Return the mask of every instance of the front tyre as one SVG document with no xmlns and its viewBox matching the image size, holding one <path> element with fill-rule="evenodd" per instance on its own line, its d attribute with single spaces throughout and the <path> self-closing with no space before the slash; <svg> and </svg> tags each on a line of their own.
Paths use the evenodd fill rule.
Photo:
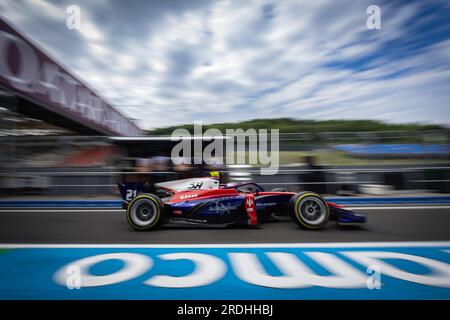
<svg viewBox="0 0 450 320">
<path fill-rule="evenodd" d="M 319 195 L 315 193 L 311 192 L 300 192 L 291 198 L 290 205 L 290 210 L 291 218 L 299 225 L 303 228 L 308 229 L 321 229 L 325 226 L 329 219 L 330 215 L 330 210 L 328 205 L 324 199 Z"/>
<path fill-rule="evenodd" d="M 159 197 L 153 194 L 141 194 L 133 199 L 130 203 L 127 209 L 126 214 L 128 223 L 136 230 L 140 230 L 140 231 L 153 229 L 158 225 L 161 219 L 162 202 Z"/>
</svg>

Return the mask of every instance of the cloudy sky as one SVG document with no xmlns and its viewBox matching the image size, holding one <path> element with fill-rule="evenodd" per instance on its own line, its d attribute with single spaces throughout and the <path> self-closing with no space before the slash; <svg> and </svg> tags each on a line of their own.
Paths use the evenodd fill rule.
<svg viewBox="0 0 450 320">
<path fill-rule="evenodd" d="M 394 122 L 450 123 L 450 1 L 410 1 L 320 0 L 203 1 L 199 0 L 159 1 L 129 1 L 112 0 L 80 1 L 0 0 L 0 14 L 34 40 L 126 115 L 136 119 L 138 126 L 146 129 L 199 121 L 210 123 L 258 118 L 292 117 L 302 119 L 376 119 Z M 381 30 L 369 30 L 366 25 L 367 8 L 371 3 L 381 7 Z M 81 30 L 71 30 L 66 27 L 68 5 L 78 5 L 81 10 Z"/>
</svg>

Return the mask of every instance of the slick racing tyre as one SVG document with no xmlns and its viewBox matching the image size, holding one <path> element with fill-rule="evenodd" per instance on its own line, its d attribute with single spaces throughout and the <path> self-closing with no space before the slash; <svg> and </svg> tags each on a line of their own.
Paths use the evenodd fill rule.
<svg viewBox="0 0 450 320">
<path fill-rule="evenodd" d="M 134 229 L 142 231 L 143 230 L 149 230 L 155 228 L 159 223 L 161 219 L 162 203 L 159 197 L 153 194 L 141 194 L 133 199 L 130 203 L 127 209 L 126 213 L 127 221 Z"/>
<path fill-rule="evenodd" d="M 290 213 L 293 220 L 299 225 L 303 228 L 308 229 L 321 229 L 325 226 L 329 219 L 330 215 L 330 210 L 328 205 L 324 199 L 319 195 L 315 193 L 311 192 L 300 192 L 291 198 L 290 205 Z"/>
</svg>

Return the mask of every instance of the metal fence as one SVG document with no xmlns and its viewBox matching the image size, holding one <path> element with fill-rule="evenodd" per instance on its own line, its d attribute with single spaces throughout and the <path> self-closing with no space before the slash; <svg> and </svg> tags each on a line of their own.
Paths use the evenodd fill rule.
<svg viewBox="0 0 450 320">
<path fill-rule="evenodd" d="M 260 184 L 266 189 L 284 188 L 291 191 L 309 190 L 327 194 L 349 194 L 368 193 L 370 189 L 372 194 L 387 192 L 394 190 L 421 192 L 425 190 L 442 193 L 450 193 L 450 166 L 429 166 L 395 167 L 364 168 L 356 167 L 334 167 L 318 169 L 311 169 L 299 167 L 281 167 L 276 175 L 262 175 L 257 168 L 239 168 L 231 167 L 220 171 L 225 182 L 238 182 L 253 181 Z M 8 190 L 9 194 L 75 195 L 92 196 L 117 194 L 116 184 L 126 180 L 131 181 L 140 175 L 140 180 L 153 180 L 157 175 L 158 181 L 173 180 L 181 177 L 179 173 L 172 171 L 146 172 L 134 172 L 118 170 L 114 168 L 93 168 L 80 170 L 75 168 L 53 168 L 44 170 L 39 167 L 32 170 L 25 170 L 12 174 L 5 172 L 0 174 L 3 190 Z"/>
<path fill-rule="evenodd" d="M 3 195 L 8 194 L 96 196 L 117 194 L 116 184 L 125 180 L 132 180 L 136 178 L 168 180 L 180 178 L 181 174 L 173 170 L 166 170 L 137 172 L 129 164 L 131 159 L 123 152 L 118 160 L 103 166 L 78 168 L 64 167 L 57 167 L 50 165 L 38 166 L 34 160 L 33 155 L 49 155 L 54 158 L 65 155 L 64 151 L 69 151 L 87 146 L 112 144 L 109 137 L 71 136 L 36 136 L 34 137 L 0 137 L 1 156 L 0 175 L 0 186 Z M 359 166 L 324 166 L 310 167 L 303 165 L 281 166 L 276 175 L 261 175 L 258 167 L 244 166 L 223 166 L 220 171 L 226 181 L 244 181 L 253 180 L 267 189 L 282 188 L 293 190 L 302 190 L 307 189 L 327 194 L 337 194 L 369 192 L 389 192 L 390 190 L 419 192 L 423 190 L 445 193 L 450 193 L 450 164 L 448 155 L 443 156 L 448 160 L 438 164 L 431 158 L 423 164 Z M 318 148 L 332 148 L 335 144 L 347 141 L 362 143 L 392 142 L 413 136 L 416 141 L 427 143 L 448 143 L 448 130 L 432 131 L 406 132 L 367 132 L 288 133 L 280 135 L 280 150 L 314 150 Z"/>
</svg>

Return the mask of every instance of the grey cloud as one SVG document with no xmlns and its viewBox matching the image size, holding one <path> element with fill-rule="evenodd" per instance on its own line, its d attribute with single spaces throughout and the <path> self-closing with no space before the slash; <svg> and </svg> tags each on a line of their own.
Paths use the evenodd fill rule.
<svg viewBox="0 0 450 320">
<path fill-rule="evenodd" d="M 409 121 L 448 122 L 450 118 L 448 104 L 450 100 L 448 73 L 450 69 L 450 36 L 418 49 L 414 47 L 414 42 L 390 52 L 385 46 L 410 35 L 410 21 L 425 5 L 416 1 L 407 4 L 382 2 L 383 30 L 368 31 L 365 26 L 367 1 L 264 1 L 255 3 L 240 1 L 51 1 L 55 12 L 39 10 L 27 0 L 13 1 L 0 0 L 2 13 L 97 90 L 130 117 L 139 112 L 142 127 L 166 126 L 201 120 L 205 122 L 232 121 L 264 117 L 271 118 L 285 116 L 322 119 L 339 118 L 368 118 L 392 121 Z M 68 30 L 65 26 L 65 9 L 68 4 L 79 4 L 86 19 L 102 36 L 93 40 L 82 33 Z M 364 68 L 354 65 L 359 60 Z M 391 57 L 403 52 L 407 53 L 395 58 Z"/>
</svg>

